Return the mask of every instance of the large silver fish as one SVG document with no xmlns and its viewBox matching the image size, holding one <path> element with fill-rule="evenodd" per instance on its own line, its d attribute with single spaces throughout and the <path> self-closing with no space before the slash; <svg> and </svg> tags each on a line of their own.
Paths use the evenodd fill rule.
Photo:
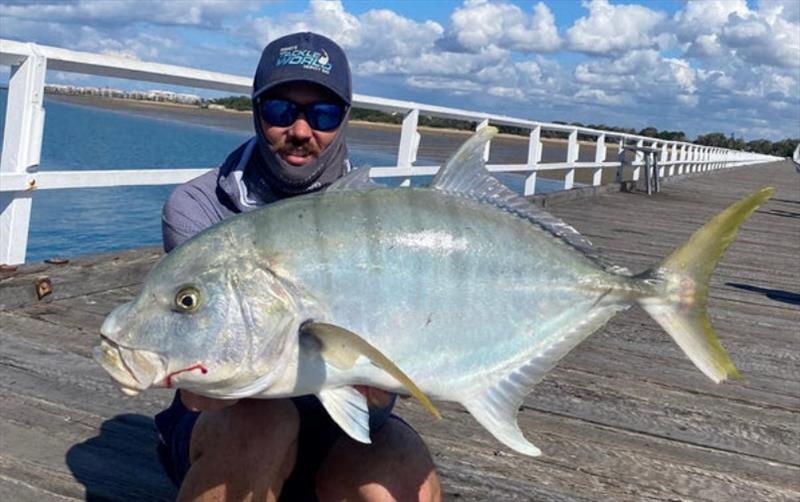
<svg viewBox="0 0 800 502">
<path fill-rule="evenodd" d="M 459 402 L 496 438 L 518 452 L 535 456 L 541 452 L 520 433 L 515 415 L 531 388 L 568 352 L 618 312 L 637 302 L 670 334 L 699 369 L 716 382 L 738 374 L 711 327 L 705 312 L 709 275 L 741 223 L 775 191 L 766 188 L 725 209 L 664 261 L 638 276 L 604 264 L 592 252 L 590 243 L 567 224 L 535 207 L 491 177 L 484 167 L 483 151 L 496 130 L 484 128 L 465 143 L 437 174 L 430 188 L 376 188 L 364 170 L 348 175 L 323 193 L 289 199 L 222 222 L 174 249 L 151 271 L 138 297 L 114 310 L 106 319 L 95 357 L 129 395 L 150 387 L 175 387 L 218 398 L 271 398 L 317 394 L 334 420 L 354 439 L 369 442 L 366 399 L 350 386 L 360 384 L 415 395 L 436 414 L 428 399 Z"/>
</svg>

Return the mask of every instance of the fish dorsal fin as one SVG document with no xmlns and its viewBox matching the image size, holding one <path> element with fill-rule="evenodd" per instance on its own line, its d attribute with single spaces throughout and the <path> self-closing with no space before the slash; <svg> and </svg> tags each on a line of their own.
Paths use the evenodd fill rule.
<svg viewBox="0 0 800 502">
<path fill-rule="evenodd" d="M 365 167 L 356 168 L 346 175 L 333 183 L 327 187 L 326 192 L 347 190 L 366 189 L 379 188 L 382 186 L 374 182 L 370 177 L 370 168 L 365 166 Z"/>
<path fill-rule="evenodd" d="M 455 153 L 438 172 L 430 186 L 434 189 L 455 194 L 493 205 L 525 219 L 550 233 L 593 259 L 598 260 L 597 254 L 590 241 L 566 222 L 539 208 L 498 181 L 485 167 L 484 154 L 486 144 L 497 134 L 498 130 L 493 127 L 484 127 L 479 130 L 466 142 Z"/>
<path fill-rule="evenodd" d="M 306 334 L 314 336 L 322 345 L 321 352 L 323 359 L 334 367 L 345 370 L 353 367 L 360 356 L 366 357 L 375 365 L 390 375 L 404 387 L 436 418 L 441 418 L 441 414 L 417 385 L 398 367 L 375 347 L 356 334 L 344 328 L 331 324 L 312 322 L 301 325 L 301 331 Z"/>
</svg>

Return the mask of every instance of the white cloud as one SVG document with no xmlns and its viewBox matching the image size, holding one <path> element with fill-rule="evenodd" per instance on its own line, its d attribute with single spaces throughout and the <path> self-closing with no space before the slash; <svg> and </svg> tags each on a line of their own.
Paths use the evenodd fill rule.
<svg viewBox="0 0 800 502">
<path fill-rule="evenodd" d="M 639 106 L 647 106 L 653 103 L 670 103 L 688 106 L 695 106 L 698 100 L 692 95 L 697 91 L 696 80 L 696 72 L 687 61 L 674 58 L 665 58 L 653 49 L 630 51 L 621 57 L 610 61 L 602 60 L 581 64 L 575 68 L 574 78 L 581 86 L 575 96 L 585 101 L 593 99 L 600 104 L 635 104 Z"/>
<path fill-rule="evenodd" d="M 629 106 L 634 104 L 635 100 L 626 93 L 607 94 L 604 90 L 598 89 L 582 88 L 574 95 L 575 99 L 581 102 L 589 104 L 596 104 L 608 106 Z"/>
<path fill-rule="evenodd" d="M 256 46 L 262 48 L 271 41 L 281 36 L 298 31 L 313 31 L 327 36 L 338 43 L 348 52 L 355 73 L 375 74 L 390 73 L 391 69 L 407 67 L 410 63 L 405 59 L 411 59 L 426 49 L 430 49 L 443 32 L 441 25 L 432 21 L 418 23 L 386 9 L 370 10 L 359 16 L 348 13 L 340 1 L 311 0 L 307 10 L 291 14 L 279 19 L 264 17 L 251 20 L 246 28 Z"/>
<path fill-rule="evenodd" d="M 767 64 L 780 67 L 800 67 L 800 23 L 791 23 L 776 17 L 771 24 L 767 18 L 751 15 L 743 18 L 734 13 L 723 28 L 720 40 L 726 45 L 735 51 L 736 55 L 754 64 Z"/>
<path fill-rule="evenodd" d="M 258 7 L 260 3 L 246 0 L 194 0 L 190 2 L 145 0 L 81 0 L 65 2 L 52 1 L 6 4 L 0 5 L 0 16 L 42 22 L 107 24 L 117 26 L 145 22 L 160 25 L 177 25 L 217 27 L 226 16 L 237 15 Z"/>
<path fill-rule="evenodd" d="M 533 12 L 530 16 L 517 6 L 509 3 L 491 3 L 486 0 L 465 0 L 464 4 L 451 14 L 449 31 L 447 37 L 452 47 L 468 51 L 477 51 L 489 45 L 493 45 L 522 52 L 550 52 L 558 49 L 561 42 L 555 23 L 555 19 L 549 8 L 542 1 L 533 6 Z"/>
<path fill-rule="evenodd" d="M 685 8 L 674 15 L 673 22 L 676 35 L 684 44 L 686 55 L 699 58 L 736 58 L 751 64 L 790 68 L 800 68 L 800 3 L 796 0 L 788 2 L 771 1 L 762 3 L 757 11 L 750 10 L 745 0 L 689 1 Z"/>
<path fill-rule="evenodd" d="M 572 27 L 567 32 L 568 45 L 570 49 L 591 54 L 608 54 L 637 49 L 657 46 L 658 42 L 655 38 L 658 34 L 659 26 L 667 16 L 662 12 L 653 10 L 637 5 L 610 5 L 608 0 L 593 0 L 588 3 L 584 2 L 584 6 L 589 9 L 589 16 L 578 19 Z"/>
<path fill-rule="evenodd" d="M 683 40 L 692 40 L 702 34 L 711 34 L 716 32 L 727 23 L 729 16 L 734 13 L 745 15 L 750 11 L 745 0 L 689 0 L 683 10 L 677 12 L 674 17 L 677 33 Z"/>
<path fill-rule="evenodd" d="M 558 43 L 552 15 L 544 4 L 534 6 L 534 15 L 527 17 L 516 7 L 509 4 L 488 4 L 482 1 L 467 2 L 453 14 L 457 26 L 450 26 L 447 36 L 465 35 L 468 47 L 457 45 L 450 50 L 441 42 L 446 33 L 442 26 L 432 21 L 417 22 L 386 9 L 370 10 L 357 16 L 348 13 L 340 2 L 311 1 L 307 10 L 278 18 L 260 18 L 252 20 L 249 27 L 261 46 L 282 35 L 300 30 L 312 30 L 330 37 L 347 49 L 355 77 L 392 76 L 403 77 L 406 84 L 415 89 L 435 90 L 456 94 L 486 94 L 522 100 L 541 93 L 544 86 L 555 87 L 556 78 L 554 70 L 547 75 L 536 61 L 513 62 L 511 46 L 525 47 L 527 51 L 543 41 L 533 42 L 524 38 L 535 32 L 530 30 L 531 26 L 545 25 L 554 28 L 547 44 Z M 469 32 L 461 31 L 467 25 L 458 24 L 482 9 L 499 9 L 506 17 L 489 30 Z M 504 27 L 519 29 L 492 40 L 491 30 Z M 511 22 L 512 16 L 517 24 Z"/>
<path fill-rule="evenodd" d="M 722 127 L 750 130 L 796 131 L 800 107 L 800 1 L 796 0 L 689 0 L 670 18 L 643 0 L 585 0 L 586 13 L 560 36 L 557 23 L 564 24 L 558 0 L 524 3 L 518 0 L 465 0 L 436 20 L 421 20 L 387 8 L 351 11 L 339 0 L 282 3 L 278 8 L 246 0 L 237 4 L 215 0 L 158 2 L 125 0 L 0 1 L 0 36 L 75 49 L 247 75 L 251 72 L 265 44 L 289 32 L 308 30 L 327 35 L 345 48 L 351 63 L 357 92 L 537 119 L 611 123 L 631 127 L 647 125 L 703 133 Z"/>
<path fill-rule="evenodd" d="M 410 86 L 423 89 L 437 90 L 441 90 L 458 94 L 463 94 L 479 92 L 484 88 L 481 85 L 471 80 L 445 77 L 425 76 L 411 76 L 405 80 Z"/>
<path fill-rule="evenodd" d="M 772 22 L 772 19 L 780 17 L 787 21 L 795 23 L 800 23 L 800 3 L 796 0 L 760 0 L 758 3 L 758 11 L 764 16 Z"/>
</svg>

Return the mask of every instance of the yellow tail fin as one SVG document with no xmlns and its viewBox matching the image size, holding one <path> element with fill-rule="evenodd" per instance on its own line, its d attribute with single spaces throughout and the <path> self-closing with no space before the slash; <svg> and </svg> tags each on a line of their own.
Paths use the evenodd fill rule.
<svg viewBox="0 0 800 502">
<path fill-rule="evenodd" d="M 711 379 L 718 383 L 729 377 L 740 379 L 741 375 L 720 343 L 706 313 L 709 278 L 726 249 L 735 238 L 739 227 L 751 214 L 775 192 L 775 188 L 763 188 L 722 211 L 692 235 L 688 242 L 674 252 L 656 267 L 642 275 L 649 281 L 655 281 L 657 294 L 639 300 L 642 306 L 669 334 L 698 368 Z"/>
</svg>

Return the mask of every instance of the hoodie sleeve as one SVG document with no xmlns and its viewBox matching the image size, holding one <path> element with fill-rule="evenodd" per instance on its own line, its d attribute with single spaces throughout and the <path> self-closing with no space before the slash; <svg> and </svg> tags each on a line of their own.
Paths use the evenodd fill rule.
<svg viewBox="0 0 800 502">
<path fill-rule="evenodd" d="M 162 233 L 164 250 L 168 252 L 178 245 L 207 228 L 222 220 L 223 216 L 216 192 L 216 180 L 219 172 L 215 169 L 175 188 L 162 209 Z"/>
</svg>

